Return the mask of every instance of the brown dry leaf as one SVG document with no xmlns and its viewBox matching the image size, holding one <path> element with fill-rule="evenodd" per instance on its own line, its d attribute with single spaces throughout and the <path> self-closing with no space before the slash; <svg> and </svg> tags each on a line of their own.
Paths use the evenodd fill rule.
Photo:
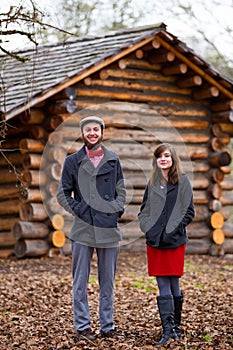
<svg viewBox="0 0 233 350">
<path fill-rule="evenodd" d="M 95 255 L 92 267 L 89 286 L 89 300 L 93 330 L 97 332 L 97 339 L 94 344 L 79 341 L 73 325 L 71 258 L 58 256 L 52 258 L 17 260 L 0 260 L 0 322 L 1 326 L 0 339 L 0 350 L 47 350 L 64 349 L 68 350 L 85 349 L 119 349 L 147 350 L 154 349 L 155 342 L 161 338 L 161 326 L 156 301 L 158 291 L 155 279 L 147 276 L 146 257 L 144 253 L 128 253 L 122 251 L 119 256 L 116 280 L 115 297 L 115 320 L 118 331 L 125 335 L 124 341 L 103 339 L 99 336 L 98 301 L 98 294 L 97 261 Z M 171 342 L 165 348 L 177 350 L 181 349 L 224 350 L 233 349 L 233 313 L 232 309 L 233 301 L 233 263 L 232 259 L 203 256 L 186 256 L 185 263 L 185 274 L 181 279 L 181 286 L 185 294 L 185 298 L 182 323 L 182 337 L 179 341 Z"/>
</svg>

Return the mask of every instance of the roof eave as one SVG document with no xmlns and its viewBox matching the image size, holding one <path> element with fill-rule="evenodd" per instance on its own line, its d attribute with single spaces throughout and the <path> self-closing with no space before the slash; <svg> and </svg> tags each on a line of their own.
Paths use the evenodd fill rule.
<svg viewBox="0 0 233 350">
<path fill-rule="evenodd" d="M 196 64 L 180 51 L 176 49 L 174 43 L 181 42 L 175 37 L 167 32 L 163 24 L 161 24 L 159 28 L 154 29 L 148 34 L 138 37 L 131 45 L 114 52 L 107 56 L 102 56 L 100 60 L 93 62 L 88 66 L 62 81 L 47 90 L 40 93 L 33 97 L 28 101 L 11 110 L 4 115 L 5 120 L 9 120 L 17 115 L 34 106 L 42 102 L 65 89 L 77 83 L 83 79 L 127 55 L 149 43 L 154 40 L 155 36 L 165 48 L 174 53 L 176 57 L 185 63 L 195 72 L 204 78 L 209 83 L 216 87 L 228 98 L 233 100 L 233 93 L 211 75 L 206 72 L 204 68 Z M 189 48 L 186 49 L 195 56 Z"/>
<path fill-rule="evenodd" d="M 6 121 L 11 119 L 17 115 L 34 106 L 42 102 L 72 85 L 103 68 L 136 50 L 147 44 L 153 40 L 155 35 L 159 33 L 163 29 L 163 25 L 159 28 L 151 31 L 150 35 L 145 36 L 144 38 L 141 36 L 131 45 L 117 53 L 114 52 L 111 56 L 104 57 L 104 55 L 99 62 L 92 63 L 89 67 L 87 67 L 79 72 L 76 72 L 74 76 L 70 76 L 61 82 L 55 85 L 50 89 L 32 98 L 28 101 L 13 109 L 5 114 L 5 119 Z"/>
</svg>

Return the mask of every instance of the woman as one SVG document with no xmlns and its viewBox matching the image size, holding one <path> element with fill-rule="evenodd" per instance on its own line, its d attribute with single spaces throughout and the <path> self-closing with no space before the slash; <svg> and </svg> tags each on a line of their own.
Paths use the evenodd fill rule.
<svg viewBox="0 0 233 350">
<path fill-rule="evenodd" d="M 173 147 L 170 144 L 164 143 L 158 146 L 154 152 L 153 167 L 150 179 L 145 191 L 142 204 L 138 215 L 141 229 L 146 235 L 148 270 L 149 276 L 156 276 L 159 292 L 157 302 L 163 330 L 162 339 L 155 345 L 162 345 L 166 343 L 169 338 L 176 339 L 180 337 L 180 324 L 183 300 L 183 294 L 180 290 L 179 279 L 183 274 L 184 266 L 184 257 L 187 239 L 186 226 L 194 219 L 194 209 L 192 188 L 188 176 L 182 173 L 180 161 Z"/>
</svg>

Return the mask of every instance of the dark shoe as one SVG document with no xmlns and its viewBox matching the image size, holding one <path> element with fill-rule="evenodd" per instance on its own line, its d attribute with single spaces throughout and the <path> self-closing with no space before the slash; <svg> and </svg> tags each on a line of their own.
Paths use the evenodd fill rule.
<svg viewBox="0 0 233 350">
<path fill-rule="evenodd" d="M 174 317 L 175 327 L 175 331 L 179 339 L 181 336 L 180 327 L 181 319 L 182 309 L 184 298 L 184 294 L 182 291 L 181 296 L 174 296 Z"/>
<path fill-rule="evenodd" d="M 174 339 L 174 340 L 178 339 L 178 337 L 175 331 L 174 316 L 174 302 L 173 297 L 172 295 L 168 295 L 166 296 L 161 296 L 157 297 L 157 300 L 159 311 L 160 316 L 162 324 L 163 332 L 162 337 L 159 342 L 158 342 L 154 345 L 163 345 L 170 339 Z"/>
<path fill-rule="evenodd" d="M 95 341 L 96 338 L 94 333 L 92 332 L 90 328 L 86 329 L 82 331 L 78 331 L 78 335 L 80 340 L 84 340 Z"/>
<path fill-rule="evenodd" d="M 124 336 L 116 331 L 117 330 L 111 330 L 107 332 L 105 332 L 101 331 L 101 336 L 105 338 L 110 338 L 118 340 L 123 340 L 124 338 Z"/>
</svg>

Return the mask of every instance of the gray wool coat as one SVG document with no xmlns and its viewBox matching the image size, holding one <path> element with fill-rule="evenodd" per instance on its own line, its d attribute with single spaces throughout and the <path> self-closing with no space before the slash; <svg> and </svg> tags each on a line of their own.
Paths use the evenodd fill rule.
<svg viewBox="0 0 233 350">
<path fill-rule="evenodd" d="M 64 163 L 61 177 L 58 188 L 57 199 L 59 203 L 63 208 L 74 216 L 74 219 L 70 235 L 70 240 L 95 247 L 113 246 L 122 239 L 120 229 L 118 224 L 118 220 L 124 211 L 126 192 L 124 181 L 123 174 L 118 156 L 103 145 L 104 155 L 99 165 L 95 168 L 89 159 L 85 151 L 85 145 L 79 151 L 71 155 L 67 156 Z"/>
<path fill-rule="evenodd" d="M 180 182 L 174 185 L 169 182 L 166 187 L 162 188 L 159 183 L 152 187 L 148 185 L 145 190 L 143 199 L 139 214 L 138 215 L 141 231 L 145 233 L 146 237 L 146 243 L 151 246 L 163 249 L 175 248 L 182 245 L 188 241 L 186 230 L 187 225 L 193 220 L 195 213 L 194 209 L 193 196 L 191 184 L 187 175 L 183 174 Z"/>
</svg>

